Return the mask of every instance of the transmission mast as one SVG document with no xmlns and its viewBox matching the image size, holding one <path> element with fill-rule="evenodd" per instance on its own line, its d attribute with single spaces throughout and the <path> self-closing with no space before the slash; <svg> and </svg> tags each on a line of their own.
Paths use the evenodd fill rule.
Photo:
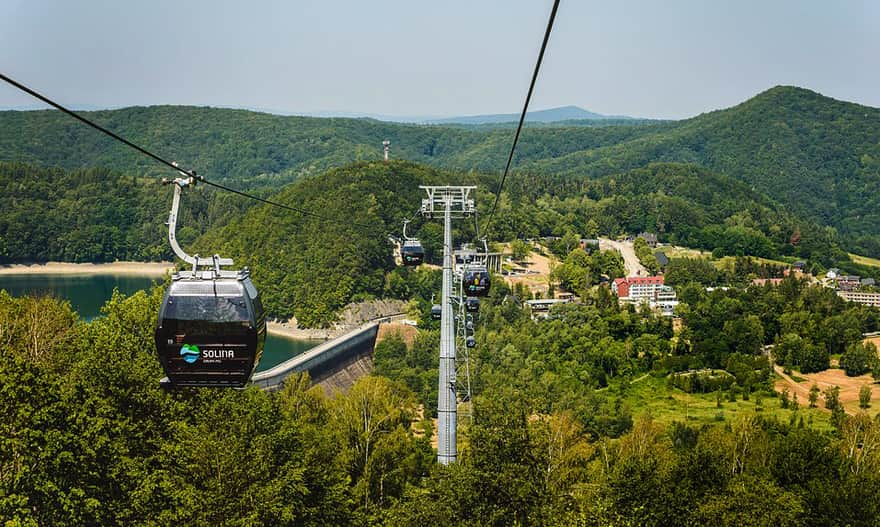
<svg viewBox="0 0 880 527">
<path fill-rule="evenodd" d="M 438 384 L 438 463 L 446 465 L 456 462 L 457 454 L 457 404 L 456 381 L 456 344 L 455 315 L 453 309 L 453 263 L 451 227 L 453 219 L 460 219 L 471 215 L 475 212 L 474 200 L 469 198 L 469 194 L 476 186 L 419 186 L 427 192 L 427 198 L 422 200 L 421 214 L 432 219 L 442 214 L 444 221 L 444 234 L 442 280 L 440 354 Z"/>
<path fill-rule="evenodd" d="M 388 164 L 389 159 L 390 145 L 391 144 L 390 140 L 383 140 L 384 162 Z"/>
</svg>

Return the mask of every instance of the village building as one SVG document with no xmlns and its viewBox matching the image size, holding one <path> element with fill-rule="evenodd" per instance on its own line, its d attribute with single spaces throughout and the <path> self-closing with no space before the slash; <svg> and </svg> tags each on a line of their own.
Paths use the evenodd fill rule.
<svg viewBox="0 0 880 527">
<path fill-rule="evenodd" d="M 636 237 L 644 239 L 649 247 L 654 248 L 657 246 L 658 242 L 657 236 L 653 233 L 643 232 Z"/>
<path fill-rule="evenodd" d="M 664 285 L 657 291 L 654 299 L 649 302 L 650 306 L 660 312 L 664 316 L 673 316 L 675 308 L 679 303 L 675 290 L 670 286 L 666 286 Z"/>
<path fill-rule="evenodd" d="M 613 291 L 621 300 L 633 302 L 637 303 L 643 300 L 651 300 L 655 298 L 656 294 L 664 284 L 664 276 L 649 276 L 647 277 L 635 277 L 619 278 L 614 280 L 611 286 Z"/>
<path fill-rule="evenodd" d="M 653 309 L 665 316 L 673 316 L 675 308 L 678 304 L 676 292 L 672 287 L 664 285 L 664 276 L 651 276 L 649 277 L 631 277 L 615 279 L 612 283 L 612 290 L 618 297 L 620 302 L 638 304 L 647 303 Z"/>
<path fill-rule="evenodd" d="M 853 302 L 869 306 L 880 307 L 880 293 L 843 290 L 837 291 L 838 296 L 850 302 Z"/>
<path fill-rule="evenodd" d="M 842 275 L 837 278 L 836 282 L 838 289 L 844 291 L 851 291 L 856 289 L 861 286 L 861 280 L 859 276 L 855 275 Z"/>
<path fill-rule="evenodd" d="M 530 308 L 532 319 L 544 318 L 548 318 L 550 310 L 554 305 L 570 303 L 572 299 L 553 298 L 555 299 L 538 299 L 526 300 L 524 303 L 524 307 Z"/>
</svg>

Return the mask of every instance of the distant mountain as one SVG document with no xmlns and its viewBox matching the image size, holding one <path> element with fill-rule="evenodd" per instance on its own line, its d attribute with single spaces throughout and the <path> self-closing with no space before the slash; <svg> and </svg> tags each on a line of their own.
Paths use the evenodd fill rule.
<svg viewBox="0 0 880 527">
<path fill-rule="evenodd" d="M 526 122 L 540 122 L 545 123 L 563 121 L 599 120 L 625 120 L 633 118 L 625 116 L 608 116 L 588 111 L 576 106 L 566 106 L 529 112 L 526 117 Z M 485 115 L 464 116 L 438 119 L 427 120 L 426 124 L 458 124 L 471 125 L 497 123 L 519 122 L 520 114 L 491 114 Z"/>
<path fill-rule="evenodd" d="M 521 114 L 494 114 L 446 117 L 437 116 L 415 115 L 404 116 L 363 112 L 330 111 L 314 112 L 297 112 L 254 107 L 244 109 L 277 115 L 328 118 L 341 118 L 370 119 L 387 122 L 413 124 L 454 125 L 477 125 L 517 123 Z M 592 125 L 594 121 L 644 121 L 646 120 L 623 116 L 609 116 L 596 113 L 574 106 L 566 106 L 550 109 L 528 112 L 525 122 L 536 123 L 562 123 L 574 126 Z"/>
</svg>

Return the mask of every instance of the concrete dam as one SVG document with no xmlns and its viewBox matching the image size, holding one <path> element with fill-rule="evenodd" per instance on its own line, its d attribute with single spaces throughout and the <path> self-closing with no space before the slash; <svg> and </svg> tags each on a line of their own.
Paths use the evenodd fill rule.
<svg viewBox="0 0 880 527">
<path fill-rule="evenodd" d="M 371 372 L 373 351 L 380 324 L 376 320 L 341 336 L 327 341 L 270 369 L 254 374 L 251 383 L 265 390 L 272 391 L 281 389 L 286 378 L 293 373 L 308 372 L 313 384 L 321 385 L 327 394 L 340 390 L 345 390 L 352 386 L 358 378 Z"/>
</svg>

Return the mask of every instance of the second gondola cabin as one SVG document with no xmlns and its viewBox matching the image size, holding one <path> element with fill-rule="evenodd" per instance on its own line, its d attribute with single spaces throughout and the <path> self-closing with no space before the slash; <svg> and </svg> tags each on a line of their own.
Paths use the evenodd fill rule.
<svg viewBox="0 0 880 527">
<path fill-rule="evenodd" d="M 419 266 L 424 260 L 425 253 L 422 244 L 417 240 L 405 240 L 401 246 L 400 255 L 404 266 Z"/>
<path fill-rule="evenodd" d="M 201 273 L 182 273 L 174 276 L 164 298 L 155 332 L 155 339 L 161 363 L 167 377 L 166 387 L 245 387 L 260 362 L 266 336 L 265 313 L 260 299 L 247 271 L 224 272 L 218 277 L 211 270 Z"/>
<path fill-rule="evenodd" d="M 490 274 L 486 266 L 478 265 L 469 265 L 464 268 L 462 279 L 465 295 L 469 297 L 486 297 L 489 293 L 491 282 Z"/>
</svg>

